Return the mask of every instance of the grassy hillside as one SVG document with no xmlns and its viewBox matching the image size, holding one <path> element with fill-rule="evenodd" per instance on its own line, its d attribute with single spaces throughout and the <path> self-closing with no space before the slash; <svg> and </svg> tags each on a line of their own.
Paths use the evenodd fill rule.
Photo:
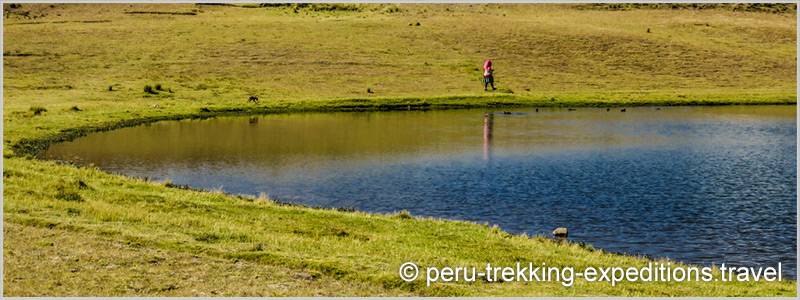
<svg viewBox="0 0 800 300">
<path fill-rule="evenodd" d="M 617 255 L 538 237 L 512 236 L 496 228 L 472 223 L 411 218 L 405 214 L 386 216 L 289 206 L 264 199 L 190 190 L 108 174 L 94 168 L 78 168 L 29 158 L 48 144 L 83 134 L 164 119 L 307 110 L 400 109 L 516 105 L 541 106 L 616 106 L 639 105 L 796 103 L 796 12 L 743 12 L 726 9 L 644 9 L 622 10 L 588 9 L 580 5 L 429 5 L 393 4 L 281 5 L 263 8 L 256 5 L 132 4 L 4 4 L 3 150 L 4 296 L 45 295 L 437 295 L 721 295 L 797 295 L 796 283 L 625 283 L 616 286 L 579 280 L 569 289 L 557 283 L 440 283 L 427 288 L 422 280 L 404 284 L 396 274 L 401 263 L 412 260 L 424 266 L 508 264 L 518 261 L 547 261 L 550 266 L 643 266 L 647 259 Z M 486 58 L 495 62 L 498 91 L 483 92 L 480 68 Z M 249 96 L 258 96 L 260 104 L 246 103 Z"/>
</svg>

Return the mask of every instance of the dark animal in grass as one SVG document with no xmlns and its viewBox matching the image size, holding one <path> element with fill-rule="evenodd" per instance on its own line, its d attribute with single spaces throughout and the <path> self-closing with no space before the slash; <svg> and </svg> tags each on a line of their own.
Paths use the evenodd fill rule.
<svg viewBox="0 0 800 300">
<path fill-rule="evenodd" d="M 502 112 L 506 115 L 510 115 L 512 113 L 507 111 L 506 111 Z"/>
<path fill-rule="evenodd" d="M 619 111 L 623 112 L 626 112 L 626 109 L 622 109 Z"/>
<path fill-rule="evenodd" d="M 251 96 L 247 101 L 248 103 L 252 101 L 252 102 L 257 103 L 259 102 L 259 99 L 257 97 L 253 96 Z"/>
<path fill-rule="evenodd" d="M 539 109 L 537 108 L 534 110 L 537 112 L 539 112 Z"/>
<path fill-rule="evenodd" d="M 609 112 L 610 110 L 610 108 L 606 108 L 608 109 L 605 111 Z"/>
<path fill-rule="evenodd" d="M 572 108 L 568 108 L 568 111 L 574 111 L 577 109 Z"/>
</svg>

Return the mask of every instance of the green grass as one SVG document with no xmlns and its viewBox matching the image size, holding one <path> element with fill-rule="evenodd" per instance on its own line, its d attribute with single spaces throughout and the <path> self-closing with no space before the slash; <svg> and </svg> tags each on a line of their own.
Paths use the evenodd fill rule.
<svg viewBox="0 0 800 300">
<path fill-rule="evenodd" d="M 6 279 L 5 295 L 30 296 L 196 296 L 201 297 L 220 296 L 339 296 L 407 295 L 412 293 L 396 289 L 386 289 L 375 284 L 349 282 L 337 280 L 317 272 L 241 261 L 234 263 L 227 259 L 170 250 L 136 246 L 112 236 L 107 231 L 100 234 L 90 234 L 68 230 L 28 226 L 12 223 L 4 223 L 5 274 L 13 277 Z M 57 259 L 41 261 L 41 257 Z M 37 243 L 28 239 L 36 236 Z"/>
<path fill-rule="evenodd" d="M 164 258 L 184 257 L 189 254 L 222 263 L 235 264 L 239 262 L 320 274 L 348 285 L 377 286 L 387 294 L 452 295 L 783 295 L 796 293 L 793 282 L 769 283 L 624 283 L 612 288 L 608 283 L 590 283 L 578 280 L 574 286 L 567 288 L 556 282 L 537 283 L 532 286 L 518 283 L 437 284 L 426 288 L 424 281 L 404 282 L 397 277 L 397 268 L 406 261 L 412 260 L 422 266 L 479 266 L 488 262 L 497 265 L 510 265 L 518 261 L 547 262 L 549 266 L 571 266 L 578 268 L 593 266 L 645 266 L 647 259 L 611 254 L 574 244 L 563 243 L 540 237 L 515 236 L 485 225 L 464 222 L 414 218 L 403 212 L 393 216 L 308 208 L 277 203 L 265 198 L 245 197 L 167 187 L 166 183 L 150 182 L 108 174 L 93 168 L 79 168 L 41 161 L 14 158 L 5 160 L 5 223 L 63 236 L 55 251 L 68 252 L 74 242 L 85 246 L 87 239 L 98 237 L 119 245 L 118 247 L 86 246 L 92 254 L 88 257 L 114 257 L 117 247 L 135 253 L 161 251 Z M 6 289 L 20 292 L 16 295 L 44 295 L 49 288 L 54 292 L 65 290 L 53 283 L 40 287 L 41 282 L 58 281 L 64 274 L 41 271 L 37 276 L 27 276 L 20 264 L 35 266 L 44 262 L 31 261 L 31 252 L 14 251 L 31 244 L 52 241 L 47 235 L 33 234 L 21 238 L 8 231 L 5 239 Z M 159 294 L 151 291 L 97 291 L 98 295 Z M 85 201 L 72 201 L 58 196 L 65 188 Z M 192 293 L 182 282 L 176 282 L 173 294 Z M 131 265 L 131 273 L 111 272 L 115 276 L 142 275 Z M 103 285 L 80 273 L 73 275 L 88 281 L 93 286 Z M 89 261 L 84 268 L 99 268 Z M 114 281 L 125 282 L 125 278 L 112 277 Z M 218 271 L 206 270 L 209 276 Z"/>
<path fill-rule="evenodd" d="M 518 261 L 546 262 L 551 266 L 644 266 L 647 259 L 608 253 L 540 237 L 514 236 L 489 226 L 463 222 L 414 218 L 406 212 L 390 216 L 288 205 L 267 199 L 188 189 L 169 183 L 156 183 L 30 158 L 50 144 L 90 133 L 156 121 L 244 114 L 314 111 L 422 109 L 511 106 L 600 106 L 763 104 L 796 103 L 796 13 L 735 12 L 725 9 L 684 10 L 646 9 L 623 11 L 588 9 L 579 5 L 459 5 L 359 4 L 259 7 L 255 5 L 130 4 L 22 4 L 19 8 L 4 4 L 4 296 L 82 295 L 86 296 L 295 295 L 374 295 L 692 296 L 797 295 L 796 282 L 766 283 L 623 283 L 616 286 L 579 280 L 569 289 L 558 283 L 439 283 L 427 288 L 422 280 L 405 284 L 396 274 L 401 263 L 412 260 L 423 266 L 479 266 L 486 263 L 509 265 Z M 483 92 L 479 68 L 486 57 L 495 61 L 498 91 Z M 246 103 L 249 96 L 259 97 L 259 104 Z"/>
</svg>

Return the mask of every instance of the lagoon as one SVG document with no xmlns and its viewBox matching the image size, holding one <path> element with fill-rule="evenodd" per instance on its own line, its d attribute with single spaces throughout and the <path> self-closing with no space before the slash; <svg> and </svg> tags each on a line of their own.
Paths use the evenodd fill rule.
<svg viewBox="0 0 800 300">
<path fill-rule="evenodd" d="M 657 107 L 611 108 L 579 108 L 573 111 L 563 108 L 535 108 L 493 110 L 481 109 L 428 111 L 301 113 L 160 122 L 94 134 L 52 146 L 39 157 L 96 166 L 105 171 L 184 184 L 194 188 L 219 189 L 229 193 L 255 195 L 265 193 L 282 201 L 333 208 L 352 207 L 357 210 L 383 213 L 407 210 L 413 215 L 496 224 L 507 232 L 547 235 L 557 227 L 568 227 L 571 241 L 582 242 L 607 251 L 671 259 L 700 265 L 723 264 L 751 267 L 783 265 L 784 277 L 796 277 L 796 169 L 796 105 L 776 106 Z"/>
</svg>

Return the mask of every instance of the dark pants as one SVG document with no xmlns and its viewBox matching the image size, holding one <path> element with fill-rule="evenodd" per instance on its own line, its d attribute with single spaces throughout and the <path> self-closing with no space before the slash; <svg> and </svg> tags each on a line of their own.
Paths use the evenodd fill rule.
<svg viewBox="0 0 800 300">
<path fill-rule="evenodd" d="M 490 76 L 484 78 L 483 80 L 485 84 L 485 89 L 488 89 L 489 84 L 491 84 L 492 88 L 495 89 L 494 84 L 493 76 L 490 75 Z"/>
</svg>

